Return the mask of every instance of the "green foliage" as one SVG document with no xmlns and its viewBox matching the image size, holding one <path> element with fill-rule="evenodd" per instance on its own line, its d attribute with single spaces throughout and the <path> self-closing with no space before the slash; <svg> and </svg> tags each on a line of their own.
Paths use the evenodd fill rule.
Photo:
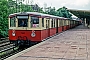
<svg viewBox="0 0 90 60">
<path fill-rule="evenodd" d="M 66 7 L 61 7 L 63 8 L 59 8 L 57 11 L 57 14 L 56 15 L 61 17 L 70 18 L 71 18 L 72 15 L 70 14 Z"/>
<path fill-rule="evenodd" d="M 41 7 L 39 10 L 40 13 L 44 13 L 44 12 Z"/>
<path fill-rule="evenodd" d="M 27 5 L 22 5 L 21 10 L 23 10 L 19 12 L 33 12 L 34 11 L 31 6 Z"/>
<path fill-rule="evenodd" d="M 6 12 L 8 12 L 7 8 L 8 10 L 7 4 L 8 6 L 7 0 L 0 0 L 0 37 L 6 37 L 8 34 L 7 35 L 8 31 L 8 19 L 7 16 L 8 18 L 8 13 Z"/>
<path fill-rule="evenodd" d="M 46 9 L 45 13 L 48 14 L 58 16 L 67 18 L 71 18 L 72 15 L 71 15 L 67 9 L 67 8 L 64 7 L 60 8 L 56 11 L 54 6 L 53 8 L 49 7 L 47 8 Z"/>
<path fill-rule="evenodd" d="M 49 6 L 45 12 L 46 14 L 55 15 L 56 15 L 55 7 L 52 8 L 50 7 Z"/>
<path fill-rule="evenodd" d="M 56 13 L 55 8 L 51 8 L 49 12 L 47 13 L 51 15 L 56 15 Z"/>
</svg>

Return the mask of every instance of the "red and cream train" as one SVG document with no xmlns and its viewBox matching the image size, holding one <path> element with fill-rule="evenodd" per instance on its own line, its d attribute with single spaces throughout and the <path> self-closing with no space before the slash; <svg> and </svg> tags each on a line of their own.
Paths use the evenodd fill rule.
<svg viewBox="0 0 90 60">
<path fill-rule="evenodd" d="M 14 43 L 16 45 L 29 45 L 33 42 L 37 43 L 35 42 L 40 42 L 46 39 L 47 38 L 52 36 L 56 34 L 69 29 L 78 25 L 79 25 L 80 21 L 76 20 L 71 20 L 67 18 L 55 16 L 41 13 L 35 12 L 26 12 L 22 13 L 18 13 L 10 14 L 9 17 L 9 21 L 8 19 L 9 23 L 9 38 L 10 42 Z"/>
</svg>

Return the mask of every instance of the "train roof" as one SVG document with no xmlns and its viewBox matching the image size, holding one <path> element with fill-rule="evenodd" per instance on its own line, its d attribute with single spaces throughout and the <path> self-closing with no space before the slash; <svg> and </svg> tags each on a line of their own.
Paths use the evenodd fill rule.
<svg viewBox="0 0 90 60">
<path fill-rule="evenodd" d="M 41 13 L 37 12 L 20 12 L 18 13 L 10 14 L 9 17 L 11 16 L 22 15 L 34 15 L 46 17 L 50 17 L 55 18 L 67 20 L 67 19 L 71 20 L 68 18 L 66 18 L 57 16 L 46 14 Z M 72 18 L 72 20 L 73 20 L 73 19 Z M 77 21 L 78 21 L 78 20 L 77 19 Z"/>
<path fill-rule="evenodd" d="M 49 17 L 58 18 L 65 19 L 67 18 L 61 17 L 60 17 L 52 15 L 46 14 L 35 12 L 21 12 L 17 13 L 11 14 L 9 16 L 22 15 L 30 15 L 28 14 L 40 16 Z"/>
<path fill-rule="evenodd" d="M 71 19 L 67 18 L 57 16 L 46 14 L 41 13 L 37 12 L 20 12 L 18 13 L 10 14 L 9 17 L 11 16 L 20 15 L 35 15 L 45 17 L 57 18 L 66 20 L 69 19 L 69 20 Z M 72 20 L 73 20 L 73 19 L 72 18 Z"/>
<path fill-rule="evenodd" d="M 46 17 L 56 18 L 61 19 L 68 20 L 66 19 L 72 20 L 74 19 L 72 19 L 61 17 L 52 15 L 40 13 L 38 12 L 20 12 L 18 13 L 10 14 L 9 17 L 11 16 L 20 15 L 34 15 Z M 75 21 L 80 21 L 78 20 L 73 20 Z"/>
</svg>

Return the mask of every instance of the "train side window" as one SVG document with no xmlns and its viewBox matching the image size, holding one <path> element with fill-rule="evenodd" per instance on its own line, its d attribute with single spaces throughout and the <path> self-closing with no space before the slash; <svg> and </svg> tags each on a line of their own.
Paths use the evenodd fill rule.
<svg viewBox="0 0 90 60">
<path fill-rule="evenodd" d="M 16 23 L 15 20 L 16 18 L 15 17 L 11 17 L 10 20 L 10 27 L 16 27 Z"/>
<path fill-rule="evenodd" d="M 62 24 L 61 20 L 59 20 L 59 26 L 63 25 Z"/>
<path fill-rule="evenodd" d="M 66 25 L 66 20 L 64 20 L 64 25 Z"/>
<path fill-rule="evenodd" d="M 53 28 L 53 18 L 51 21 L 51 28 Z"/>
<path fill-rule="evenodd" d="M 66 20 L 62 20 L 62 24 L 64 27 L 64 21 Z"/>
<path fill-rule="evenodd" d="M 42 27 L 44 27 L 44 18 L 42 18 Z"/>
<path fill-rule="evenodd" d="M 35 28 L 38 27 L 39 27 L 39 18 L 34 16 L 31 16 L 31 27 Z"/>
<path fill-rule="evenodd" d="M 54 26 L 52 27 L 55 27 L 55 18 L 54 21 Z"/>
</svg>

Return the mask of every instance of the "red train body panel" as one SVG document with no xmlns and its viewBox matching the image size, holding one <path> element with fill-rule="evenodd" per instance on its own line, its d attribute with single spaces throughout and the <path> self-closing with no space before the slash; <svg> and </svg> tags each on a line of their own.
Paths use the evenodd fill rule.
<svg viewBox="0 0 90 60">
<path fill-rule="evenodd" d="M 56 28 L 50 28 L 50 34 L 49 32 L 50 36 L 57 34 L 56 33 Z"/>
<path fill-rule="evenodd" d="M 56 34 L 56 28 L 50 28 L 52 29 L 39 30 L 34 30 L 35 35 L 35 37 L 32 37 L 31 35 L 33 31 L 33 30 L 15 30 L 15 36 L 12 36 L 12 34 L 13 30 L 9 30 L 9 40 L 27 40 L 34 41 L 38 42 L 41 41 L 46 38 Z"/>
<path fill-rule="evenodd" d="M 35 33 L 35 37 L 33 37 L 31 36 L 32 32 L 32 30 L 15 30 L 15 34 L 17 34 L 13 37 L 11 33 L 12 33 L 12 30 L 9 30 L 9 39 L 12 40 L 19 40 L 17 39 L 21 40 L 25 40 L 25 36 L 28 40 L 35 41 L 41 41 L 41 31 L 39 30 L 37 30 L 33 33 Z M 44 30 L 43 32 L 45 32 Z"/>
<path fill-rule="evenodd" d="M 58 33 L 61 33 L 62 31 L 62 26 L 60 27 L 58 27 Z"/>
</svg>

